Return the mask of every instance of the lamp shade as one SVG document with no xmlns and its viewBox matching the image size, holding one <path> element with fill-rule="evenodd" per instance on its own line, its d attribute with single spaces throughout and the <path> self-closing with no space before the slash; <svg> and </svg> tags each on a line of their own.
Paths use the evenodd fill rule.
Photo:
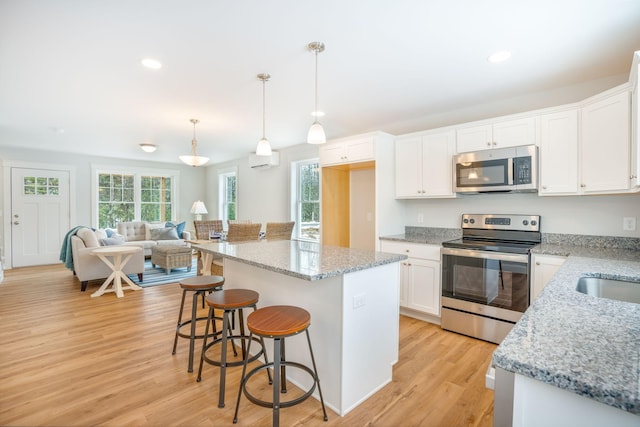
<svg viewBox="0 0 640 427">
<path fill-rule="evenodd" d="M 321 124 L 317 121 L 315 121 L 310 128 L 308 133 L 307 142 L 310 144 L 323 144 L 326 142 L 326 138 L 324 130 Z"/>
<path fill-rule="evenodd" d="M 199 200 L 198 200 L 193 203 L 191 210 L 191 214 L 207 214 L 208 212 L 203 202 Z"/>
</svg>

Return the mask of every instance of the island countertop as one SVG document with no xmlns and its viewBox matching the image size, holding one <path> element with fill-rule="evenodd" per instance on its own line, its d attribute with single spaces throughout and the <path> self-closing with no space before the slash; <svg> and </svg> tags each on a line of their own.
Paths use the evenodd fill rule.
<svg viewBox="0 0 640 427">
<path fill-rule="evenodd" d="M 538 297 L 494 353 L 493 362 L 496 367 L 544 382 L 634 414 L 640 414 L 640 397 L 638 391 L 640 378 L 640 304 L 611 300 L 582 294 L 575 289 L 578 279 L 583 276 L 601 277 L 635 281 L 640 281 L 640 251 L 627 249 L 603 248 L 585 248 L 542 244 L 533 253 L 569 256 Z"/>
<path fill-rule="evenodd" d="M 232 243 L 224 242 L 214 243 L 192 244 L 193 248 L 226 258 L 305 280 L 314 281 L 397 262 L 407 259 L 407 256 L 366 250 L 322 245 L 317 243 L 288 240 L 279 240 L 275 241 L 261 240 L 262 241 Z"/>
</svg>

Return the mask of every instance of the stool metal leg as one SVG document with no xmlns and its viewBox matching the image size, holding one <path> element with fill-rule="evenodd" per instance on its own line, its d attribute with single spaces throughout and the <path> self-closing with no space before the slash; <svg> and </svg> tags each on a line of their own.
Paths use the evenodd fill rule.
<svg viewBox="0 0 640 427">
<path fill-rule="evenodd" d="M 281 345 L 284 340 L 282 340 L 279 338 L 274 338 L 274 357 L 273 390 L 273 412 L 272 423 L 273 427 L 279 427 L 279 418 L 280 398 L 279 393 L 280 381 L 286 382 L 286 378 L 281 378 L 281 350 L 282 346 Z"/>
<path fill-rule="evenodd" d="M 219 397 L 218 408 L 224 408 L 225 387 L 226 379 L 226 370 L 227 348 L 227 335 L 229 327 L 229 316 L 231 312 L 228 310 L 224 310 L 223 319 L 222 333 L 221 352 L 220 375 L 219 393 Z"/>
<path fill-rule="evenodd" d="M 214 310 L 212 306 L 210 308 L 205 329 L 205 333 L 203 339 L 203 345 L 202 349 L 197 378 L 197 382 L 201 382 L 201 376 L 203 365 L 204 360 L 204 356 L 207 345 L 207 339 L 210 325 L 214 316 Z M 214 326 L 215 328 L 215 320 L 213 320 Z"/>
<path fill-rule="evenodd" d="M 308 329 L 305 330 L 310 353 L 311 357 L 312 364 L 315 375 L 315 380 L 317 385 L 321 403 L 323 411 L 324 417 L 324 421 L 328 421 L 328 418 L 325 407 L 322 393 L 320 385 L 320 381 L 317 370 L 314 356 L 313 352 L 309 333 Z"/>
<path fill-rule="evenodd" d="M 234 424 L 237 423 L 238 417 L 238 413 L 241 396 L 245 385 L 246 380 L 247 380 L 245 376 L 248 362 L 248 358 L 245 356 L 244 360 L 240 384 L 237 397 L 236 404 L 233 421 Z M 251 343 L 253 339 L 253 332 L 251 332 L 249 336 L 248 350 L 250 350 Z M 263 352 L 264 350 L 264 343 L 263 345 Z M 266 352 L 263 353 L 266 354 Z"/>
<path fill-rule="evenodd" d="M 193 372 L 193 359 L 194 349 L 196 330 L 196 325 L 198 298 L 201 293 L 202 292 L 198 291 L 194 293 L 192 303 L 192 316 L 190 332 L 189 345 L 189 358 L 188 371 L 189 373 Z"/>
<path fill-rule="evenodd" d="M 180 309 L 179 312 L 178 323 L 177 321 L 176 331 L 172 353 L 174 356 L 176 353 L 176 351 L 178 339 L 178 334 L 181 324 L 183 312 L 184 304 L 185 300 L 186 290 L 183 290 Z"/>
<path fill-rule="evenodd" d="M 287 393 L 286 374 L 286 365 L 281 364 L 280 372 L 281 384 L 281 393 Z M 280 341 L 280 360 L 285 362 L 286 358 L 285 345 L 285 340 L 283 337 Z M 274 345 L 278 344 L 274 340 Z"/>
</svg>

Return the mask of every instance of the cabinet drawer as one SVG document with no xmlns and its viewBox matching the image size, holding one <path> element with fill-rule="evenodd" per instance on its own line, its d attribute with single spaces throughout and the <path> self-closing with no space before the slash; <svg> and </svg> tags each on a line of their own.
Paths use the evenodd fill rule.
<svg viewBox="0 0 640 427">
<path fill-rule="evenodd" d="M 440 261 L 440 245 L 426 244 L 392 241 L 384 241 L 383 239 L 381 246 L 382 252 L 387 252 L 407 255 L 411 258 L 427 259 L 436 261 Z"/>
</svg>

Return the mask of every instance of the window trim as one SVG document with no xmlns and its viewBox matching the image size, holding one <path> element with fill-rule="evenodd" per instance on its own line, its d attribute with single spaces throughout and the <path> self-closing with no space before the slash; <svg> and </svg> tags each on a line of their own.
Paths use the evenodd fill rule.
<svg viewBox="0 0 640 427">
<path fill-rule="evenodd" d="M 97 228 L 99 223 L 98 212 L 98 175 L 102 173 L 117 174 L 128 174 L 134 176 L 134 188 L 135 220 L 140 222 L 141 208 L 141 176 L 158 176 L 171 177 L 172 183 L 172 216 L 171 221 L 176 221 L 179 208 L 179 189 L 180 171 L 175 169 L 162 169 L 121 166 L 101 164 L 91 164 L 91 226 Z"/>
<path fill-rule="evenodd" d="M 321 243 L 322 237 L 320 233 L 317 240 L 302 237 L 300 232 L 301 222 L 298 215 L 300 202 L 299 200 L 300 178 L 299 167 L 305 165 L 313 164 L 317 163 L 319 168 L 318 179 L 319 179 L 318 186 L 318 201 L 320 208 L 319 229 L 321 232 L 322 228 L 321 208 L 322 190 L 322 169 L 319 158 L 315 157 L 316 158 L 311 158 L 292 161 L 290 166 L 291 174 L 290 185 L 291 183 L 290 194 L 290 217 L 295 223 L 292 239 L 306 242 Z"/>
<path fill-rule="evenodd" d="M 227 176 L 234 175 L 236 179 L 236 219 L 238 218 L 239 208 L 239 186 L 238 169 L 237 165 L 232 167 L 224 168 L 218 170 L 218 217 L 222 219 L 223 225 L 223 229 L 227 230 L 227 220 L 226 215 L 225 202 L 224 198 L 226 194 L 225 189 L 225 177 Z"/>
</svg>

